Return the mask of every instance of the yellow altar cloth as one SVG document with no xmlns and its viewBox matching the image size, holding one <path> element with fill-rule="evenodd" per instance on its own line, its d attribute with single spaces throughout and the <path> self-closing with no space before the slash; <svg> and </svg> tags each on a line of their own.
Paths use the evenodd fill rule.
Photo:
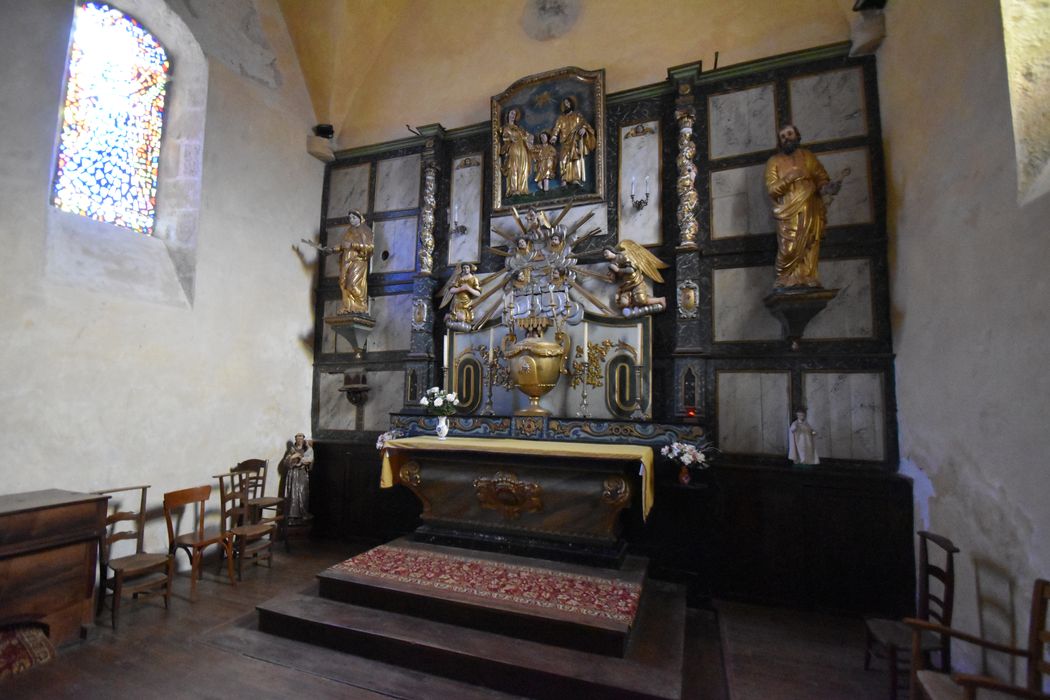
<svg viewBox="0 0 1050 700">
<path fill-rule="evenodd" d="M 434 436 L 416 436 L 388 440 L 382 454 L 381 487 L 388 488 L 394 485 L 394 470 L 399 468 L 409 457 L 410 451 L 422 449 L 456 452 L 507 453 L 579 459 L 612 459 L 637 460 L 640 464 L 639 473 L 642 477 L 642 516 L 646 519 L 654 501 L 653 449 L 646 446 L 598 443 L 559 442 L 532 440 L 458 437 L 441 440 Z"/>
</svg>

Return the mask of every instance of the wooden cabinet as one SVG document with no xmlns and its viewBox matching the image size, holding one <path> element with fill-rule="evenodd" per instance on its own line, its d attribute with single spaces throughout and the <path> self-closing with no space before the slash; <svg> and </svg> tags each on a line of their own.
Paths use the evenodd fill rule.
<svg viewBox="0 0 1050 700">
<path fill-rule="evenodd" d="M 108 497 L 53 489 L 0 496 L 0 621 L 23 618 L 36 619 L 49 625 L 51 641 L 57 645 L 82 637 L 84 626 L 92 622 L 94 614 L 93 600 L 99 537 L 104 532 Z"/>
</svg>

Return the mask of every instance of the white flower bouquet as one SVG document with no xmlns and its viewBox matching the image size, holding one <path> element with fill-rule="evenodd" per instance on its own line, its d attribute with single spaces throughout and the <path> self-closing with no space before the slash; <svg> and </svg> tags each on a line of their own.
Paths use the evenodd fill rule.
<svg viewBox="0 0 1050 700">
<path fill-rule="evenodd" d="M 701 445 L 699 446 L 687 443 L 678 442 L 674 442 L 661 448 L 661 454 L 669 459 L 686 467 L 695 467 L 700 469 L 704 469 L 710 466 L 706 453 L 714 449 L 708 445 Z"/>
<path fill-rule="evenodd" d="M 380 434 L 377 439 L 376 445 L 376 449 L 381 451 L 385 448 L 386 444 L 389 440 L 400 438 L 404 436 L 403 430 L 393 429 Z"/>
<path fill-rule="evenodd" d="M 420 400 L 420 405 L 427 409 L 429 414 L 441 416 L 448 416 L 452 415 L 456 412 L 460 402 L 455 392 L 446 392 L 442 389 L 438 387 L 432 387 L 428 389 Z"/>
</svg>

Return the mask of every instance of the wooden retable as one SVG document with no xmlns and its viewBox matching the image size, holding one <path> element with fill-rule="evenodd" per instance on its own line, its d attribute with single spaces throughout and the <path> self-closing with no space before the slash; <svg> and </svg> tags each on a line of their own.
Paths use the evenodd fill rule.
<svg viewBox="0 0 1050 700">
<path fill-rule="evenodd" d="M 0 623 L 13 620 L 35 620 L 48 624 L 51 642 L 57 645 L 82 637 L 94 614 L 93 598 L 99 538 L 105 529 L 108 496 L 51 489 L 0 496 Z"/>
</svg>

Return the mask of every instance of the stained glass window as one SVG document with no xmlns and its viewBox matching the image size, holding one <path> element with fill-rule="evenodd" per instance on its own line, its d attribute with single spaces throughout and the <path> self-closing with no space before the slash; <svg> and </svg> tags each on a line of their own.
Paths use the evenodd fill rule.
<svg viewBox="0 0 1050 700">
<path fill-rule="evenodd" d="M 150 234 L 154 225 L 159 160 L 166 88 L 172 70 L 165 49 L 138 21 L 102 3 L 87 2 L 77 5 L 70 52 L 68 78 L 53 190 L 53 204 L 62 210 Z"/>
</svg>

